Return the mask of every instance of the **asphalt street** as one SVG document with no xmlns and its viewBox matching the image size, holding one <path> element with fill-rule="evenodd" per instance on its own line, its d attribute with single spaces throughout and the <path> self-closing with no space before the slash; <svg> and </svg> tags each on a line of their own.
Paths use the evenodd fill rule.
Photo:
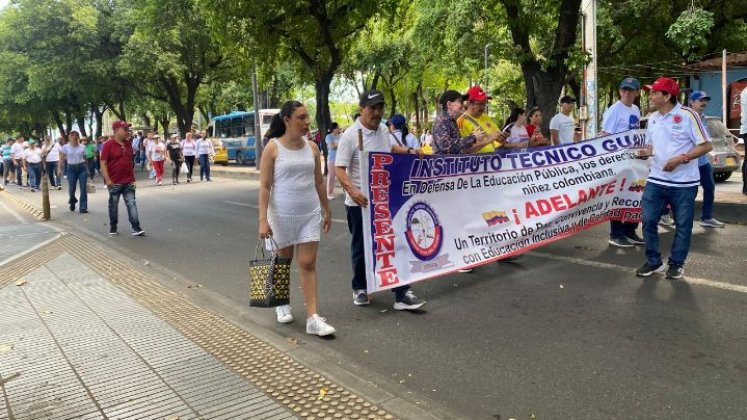
<svg viewBox="0 0 747 420">
<path fill-rule="evenodd" d="M 391 293 L 375 294 L 369 307 L 354 307 L 350 287 L 349 238 L 342 199 L 333 201 L 333 229 L 321 242 L 318 261 L 320 312 L 339 331 L 334 339 L 322 340 L 305 335 L 301 292 L 291 294 L 297 321 L 289 325 L 276 325 L 273 310 L 249 309 L 261 323 L 281 335 L 299 340 L 324 356 L 339 357 L 341 364 L 360 367 L 362 377 L 368 372 L 387 378 L 415 401 L 421 396 L 441 403 L 467 418 L 478 419 L 566 419 L 658 419 L 747 418 L 747 286 L 744 242 L 747 226 L 730 223 L 726 229 L 707 230 L 696 224 L 686 274 L 689 281 L 666 281 L 662 276 L 642 281 L 632 273 L 643 261 L 642 248 L 626 250 L 608 247 L 606 224 L 528 253 L 514 263 L 489 264 L 468 275 L 452 275 L 414 285 L 415 294 L 429 301 L 425 311 L 416 314 L 393 311 Z M 131 237 L 123 204 L 120 209 L 120 235 L 108 239 L 106 195 L 98 179 L 100 192 L 89 195 L 89 214 L 70 213 L 66 207 L 66 191 L 51 191 L 54 223 L 94 235 L 122 252 L 233 300 L 238 311 L 247 309 L 247 265 L 256 244 L 257 218 L 257 182 L 217 179 L 211 183 L 154 186 L 152 181 L 141 180 L 137 190 L 140 218 L 147 237 Z M 662 228 L 664 250 L 668 250 L 673 230 Z M 23 198 L 40 207 L 40 194 L 22 193 Z"/>
</svg>

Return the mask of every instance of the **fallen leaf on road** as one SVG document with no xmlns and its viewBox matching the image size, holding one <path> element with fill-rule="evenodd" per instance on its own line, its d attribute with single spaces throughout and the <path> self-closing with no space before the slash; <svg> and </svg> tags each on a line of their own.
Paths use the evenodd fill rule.
<svg viewBox="0 0 747 420">
<path fill-rule="evenodd" d="M 298 339 L 294 337 L 287 337 L 286 340 L 292 344 L 298 344 Z"/>
<path fill-rule="evenodd" d="M 403 380 L 400 380 L 399 383 L 401 384 L 403 384 L 407 381 Z"/>
<path fill-rule="evenodd" d="M 45 314 L 51 314 L 54 312 L 50 310 L 46 310 L 42 312 Z"/>
<path fill-rule="evenodd" d="M 458 285 L 460 284 L 454 284 L 451 286 L 456 287 L 460 286 Z"/>
<path fill-rule="evenodd" d="M 3 344 L 1 345 L 0 346 L 0 354 L 3 354 L 8 352 L 12 350 L 14 346 L 10 345 Z"/>
<path fill-rule="evenodd" d="M 328 392 L 327 388 L 322 387 L 321 389 L 320 387 L 319 393 L 318 400 L 322 400 L 327 394 Z"/>
<path fill-rule="evenodd" d="M 381 312 L 379 313 L 384 313 L 388 311 L 387 309 L 383 309 L 379 311 Z"/>
<path fill-rule="evenodd" d="M 562 289 L 565 287 L 561 284 L 559 287 Z"/>
<path fill-rule="evenodd" d="M 190 284 L 186 286 L 188 287 L 186 288 L 200 288 L 203 286 L 199 284 Z"/>
<path fill-rule="evenodd" d="M 364 353 L 369 353 L 369 351 L 368 350 L 364 350 Z"/>
<path fill-rule="evenodd" d="M 23 286 L 27 284 L 27 281 L 24 279 L 20 279 L 22 280 L 19 280 L 15 283 L 17 287 L 18 286 Z"/>
</svg>

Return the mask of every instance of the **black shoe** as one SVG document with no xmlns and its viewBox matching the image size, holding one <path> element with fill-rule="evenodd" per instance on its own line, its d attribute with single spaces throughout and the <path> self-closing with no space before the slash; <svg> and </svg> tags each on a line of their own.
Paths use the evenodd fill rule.
<svg viewBox="0 0 747 420">
<path fill-rule="evenodd" d="M 83 214 L 88 213 L 88 210 L 86 209 L 80 209 L 79 213 Z"/>
<path fill-rule="evenodd" d="M 75 211 L 76 203 L 70 203 L 69 207 L 70 211 Z"/>
<path fill-rule="evenodd" d="M 684 275 L 684 269 L 682 266 L 674 265 L 670 264 L 666 272 L 666 278 L 669 279 L 682 279 Z"/>
<path fill-rule="evenodd" d="M 639 236 L 636 232 L 633 232 L 628 235 L 625 237 L 629 240 L 628 241 L 635 245 L 645 245 L 645 240 Z"/>
<path fill-rule="evenodd" d="M 612 245 L 623 248 L 630 248 L 634 247 L 634 245 L 627 237 L 624 237 L 620 238 L 610 238 L 609 240 L 609 244 Z"/>
<path fill-rule="evenodd" d="M 648 277 L 655 273 L 661 273 L 664 269 L 664 264 L 660 263 L 657 265 L 653 265 L 646 263 L 640 267 L 636 271 L 636 275 L 640 277 Z"/>
</svg>

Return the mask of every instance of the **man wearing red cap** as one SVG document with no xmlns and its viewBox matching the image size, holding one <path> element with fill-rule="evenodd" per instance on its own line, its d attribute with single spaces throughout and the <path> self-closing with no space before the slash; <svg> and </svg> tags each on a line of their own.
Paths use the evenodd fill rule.
<svg viewBox="0 0 747 420">
<path fill-rule="evenodd" d="M 659 248 L 658 224 L 664 208 L 668 205 L 673 209 L 676 226 L 676 230 L 668 262 L 666 277 L 670 279 L 681 279 L 684 274 L 684 265 L 689 251 L 694 215 L 694 203 L 700 181 L 697 159 L 713 149 L 706 130 L 697 112 L 678 103 L 679 86 L 676 81 L 663 77 L 656 80 L 654 84 L 645 87 L 650 91 L 650 100 L 658 111 L 650 116 L 645 137 L 651 149 L 641 152 L 641 157 L 653 159 L 642 199 L 643 228 L 646 250 L 646 263 L 636 270 L 637 276 L 646 277 L 664 270 L 664 266 Z"/>
<path fill-rule="evenodd" d="M 477 128 L 486 134 L 486 138 L 477 142 L 471 147 L 463 152 L 466 153 L 492 153 L 502 145 L 499 143 L 507 137 L 500 130 L 500 126 L 493 121 L 485 112 L 485 108 L 489 99 L 493 99 L 478 85 L 470 88 L 466 94 L 462 96 L 462 99 L 467 102 L 467 111 L 460 116 L 456 122 L 462 137 L 467 137 L 473 134 Z"/>
<path fill-rule="evenodd" d="M 117 235 L 118 213 L 119 196 L 123 195 L 128 214 L 133 236 L 142 236 L 146 233 L 141 229 L 135 199 L 135 183 L 133 153 L 132 143 L 129 139 L 129 130 L 130 124 L 124 121 L 115 121 L 112 125 L 113 137 L 105 142 L 100 153 L 101 172 L 109 192 L 109 212 L 110 226 L 109 235 Z"/>
</svg>

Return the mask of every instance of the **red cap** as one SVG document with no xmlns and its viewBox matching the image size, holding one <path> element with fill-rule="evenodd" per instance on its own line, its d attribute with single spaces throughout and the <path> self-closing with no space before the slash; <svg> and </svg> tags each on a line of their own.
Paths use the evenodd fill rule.
<svg viewBox="0 0 747 420">
<path fill-rule="evenodd" d="M 660 77 L 651 85 L 645 85 L 644 88 L 649 91 L 658 91 L 668 93 L 673 96 L 677 96 L 680 91 L 679 85 L 674 79 L 664 77 Z"/>
<path fill-rule="evenodd" d="M 119 120 L 114 122 L 113 121 L 112 127 L 113 131 L 115 131 L 120 128 L 128 128 L 132 125 L 128 123 L 125 121 Z"/>
<path fill-rule="evenodd" d="M 492 99 L 479 85 L 475 85 L 468 90 L 467 94 L 463 96 L 463 99 L 470 101 L 482 102 L 487 100 Z"/>
</svg>

